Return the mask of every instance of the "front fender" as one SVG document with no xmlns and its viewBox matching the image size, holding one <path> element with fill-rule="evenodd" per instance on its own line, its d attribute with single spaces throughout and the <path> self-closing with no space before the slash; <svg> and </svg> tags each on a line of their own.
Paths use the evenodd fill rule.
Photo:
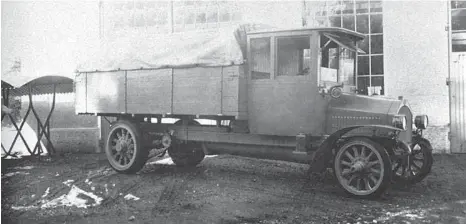
<svg viewBox="0 0 466 224">
<path fill-rule="evenodd" d="M 311 161 L 310 168 L 310 172 L 323 172 L 326 168 L 326 163 L 331 160 L 332 156 L 332 150 L 338 140 L 342 138 L 342 136 L 351 131 L 360 128 L 373 128 L 374 130 L 381 129 L 387 129 L 395 131 L 404 131 L 401 129 L 386 125 L 357 125 L 355 126 L 351 126 L 343 128 L 333 133 L 326 139 L 322 143 L 319 147 L 315 152 Z"/>
</svg>

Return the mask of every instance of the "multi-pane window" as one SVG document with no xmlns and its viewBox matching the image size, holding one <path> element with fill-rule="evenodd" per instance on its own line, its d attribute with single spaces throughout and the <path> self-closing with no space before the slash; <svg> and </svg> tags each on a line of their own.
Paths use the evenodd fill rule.
<svg viewBox="0 0 466 224">
<path fill-rule="evenodd" d="M 125 30 L 129 28 L 141 28 L 150 29 L 159 33 L 170 32 L 171 30 L 178 31 L 183 31 L 197 29 L 204 29 L 215 28 L 237 23 L 242 20 L 242 14 L 236 2 L 230 1 L 219 1 L 215 0 L 209 1 L 146 1 L 130 0 L 128 1 L 108 1 L 104 2 L 103 12 L 106 20 L 105 25 L 105 29 L 116 31 Z M 173 18 L 173 24 L 171 23 Z"/>
<path fill-rule="evenodd" d="M 174 31 L 183 31 L 197 29 L 207 29 L 220 27 L 240 22 L 242 18 L 242 15 L 236 2 L 232 1 L 217 1 L 213 0 L 211 1 L 174 1 L 173 10 L 174 8 L 173 15 L 176 19 L 174 26 Z"/>
<path fill-rule="evenodd" d="M 105 26 L 109 26 L 110 30 L 124 30 L 129 27 L 138 28 L 154 27 L 163 32 L 168 30 L 169 18 L 169 10 L 170 8 L 169 1 L 125 1 L 123 2 L 104 2 L 103 12 L 106 20 Z"/>
<path fill-rule="evenodd" d="M 368 0 L 347 0 L 341 1 L 337 0 L 323 1 L 309 1 L 306 1 L 306 12 L 307 16 L 305 25 L 309 27 L 340 27 L 366 34 L 366 38 L 359 43 L 359 48 L 365 52 L 364 54 L 360 53 L 356 56 L 357 84 L 358 93 L 367 95 L 380 94 L 384 95 L 384 75 L 383 52 L 383 25 L 382 1 Z"/>
<path fill-rule="evenodd" d="M 460 39 L 465 39 L 462 37 L 466 36 L 466 1 L 462 0 L 463 1 L 451 1 L 451 26 L 452 32 L 454 36 L 460 36 Z M 455 52 L 460 52 L 466 51 L 466 45 L 462 44 L 456 44 L 454 41 L 452 44 L 452 51 Z"/>
</svg>

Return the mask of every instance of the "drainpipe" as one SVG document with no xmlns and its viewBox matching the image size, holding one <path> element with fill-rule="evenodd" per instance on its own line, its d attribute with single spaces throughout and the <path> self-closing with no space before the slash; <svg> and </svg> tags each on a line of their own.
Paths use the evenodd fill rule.
<svg viewBox="0 0 466 224">
<path fill-rule="evenodd" d="M 173 0 L 171 0 L 170 3 L 170 25 L 171 33 L 174 33 L 174 15 Z"/>
<path fill-rule="evenodd" d="M 446 1 L 447 7 L 447 22 L 448 42 L 448 75 L 447 79 L 448 91 L 449 113 L 449 117 L 448 138 L 448 143 L 450 144 L 448 148 L 448 153 L 451 153 L 451 128 L 452 116 L 453 110 L 452 112 L 451 93 L 451 85 L 450 81 L 451 75 L 451 71 L 452 43 L 452 28 L 451 23 L 452 25 L 451 18 L 451 1 Z"/>
<path fill-rule="evenodd" d="M 306 27 L 307 25 L 307 19 L 306 15 L 307 17 L 306 4 L 306 0 L 303 0 L 302 3 L 302 19 L 301 17 L 302 21 L 302 27 Z"/>
</svg>

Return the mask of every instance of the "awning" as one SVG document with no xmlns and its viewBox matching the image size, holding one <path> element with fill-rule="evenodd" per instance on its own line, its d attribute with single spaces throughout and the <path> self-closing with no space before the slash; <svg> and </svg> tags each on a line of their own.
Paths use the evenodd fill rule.
<svg viewBox="0 0 466 224">
<path fill-rule="evenodd" d="M 50 94 L 54 92 L 54 84 L 55 86 L 55 93 L 69 93 L 73 92 L 73 79 L 68 77 L 60 76 L 45 76 L 38 78 L 34 79 L 26 83 L 21 86 L 17 87 L 2 79 L 2 89 L 9 89 L 9 96 L 19 96 L 28 95 L 30 86 L 32 91 L 31 90 L 32 95 Z"/>
<path fill-rule="evenodd" d="M 356 40 L 353 38 L 345 34 L 336 32 L 322 32 L 323 35 L 339 45 L 349 50 L 360 53 L 367 53 L 365 52 L 356 46 Z"/>
</svg>

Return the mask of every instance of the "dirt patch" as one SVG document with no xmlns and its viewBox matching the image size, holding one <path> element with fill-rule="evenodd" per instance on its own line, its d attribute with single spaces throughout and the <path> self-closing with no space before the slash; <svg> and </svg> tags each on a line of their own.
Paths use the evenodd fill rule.
<svg viewBox="0 0 466 224">
<path fill-rule="evenodd" d="M 118 174 L 108 166 L 105 156 L 92 154 L 70 155 L 51 161 L 39 161 L 28 159 L 2 161 L 2 222 L 11 223 L 146 223 L 340 223 L 466 223 L 466 176 L 464 175 L 466 166 L 466 155 L 435 155 L 435 163 L 431 174 L 421 183 L 411 186 L 393 186 L 382 198 L 375 200 L 361 200 L 349 197 L 339 188 L 330 174 L 318 181 L 306 178 L 307 166 L 299 164 L 237 157 L 227 155 L 207 158 L 196 168 L 179 168 L 173 165 L 156 164 L 150 161 L 139 174 L 131 175 Z M 68 203 L 54 203 L 60 198 L 66 198 Z"/>
</svg>

